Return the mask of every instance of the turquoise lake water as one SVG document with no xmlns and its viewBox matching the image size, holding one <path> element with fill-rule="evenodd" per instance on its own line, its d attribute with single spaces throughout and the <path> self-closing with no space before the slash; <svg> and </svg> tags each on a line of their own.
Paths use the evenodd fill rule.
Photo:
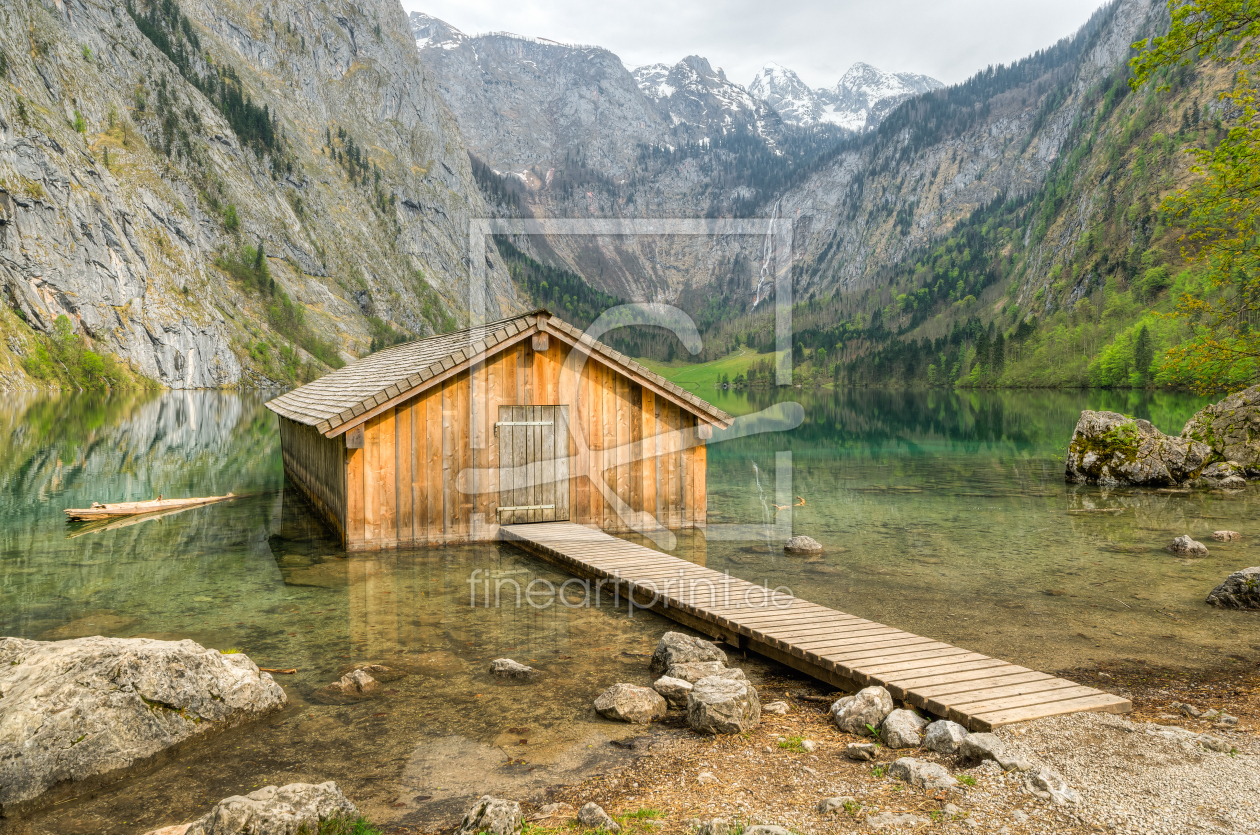
<svg viewBox="0 0 1260 835">
<path fill-rule="evenodd" d="M 138 398 L 69 396 L 0 405 L 0 634 L 51 640 L 98 634 L 194 640 L 208 647 L 241 649 L 262 666 L 300 670 L 282 680 L 293 703 L 266 726 L 224 735 L 113 789 L 36 816 L 13 831 L 133 833 L 188 819 L 222 797 L 269 783 L 335 779 L 378 822 L 407 821 L 462 812 L 467 799 L 488 790 L 535 791 L 603 768 L 613 739 L 639 732 L 599 720 L 589 706 L 596 694 L 615 681 L 650 682 L 644 656 L 670 624 L 657 616 L 597 609 L 473 608 L 466 579 L 475 568 L 504 578 L 564 580 L 555 570 L 507 546 L 486 545 L 362 555 L 345 555 L 284 482 L 276 424 L 260 395 L 195 391 Z M 713 445 L 709 453 L 709 532 L 678 535 L 674 553 L 748 580 L 786 586 L 804 599 L 1050 672 L 1128 659 L 1211 670 L 1253 657 L 1260 644 L 1253 616 L 1207 608 L 1202 599 L 1227 573 L 1259 562 L 1260 518 L 1253 488 L 1237 493 L 1106 490 L 1065 485 L 1062 456 L 1081 408 L 1108 408 L 1143 417 L 1174 434 L 1205 401 L 1188 396 L 1061 392 L 986 393 L 787 390 L 783 393 L 698 392 L 734 412 L 755 412 L 787 398 L 805 407 L 802 426 Z M 66 523 L 62 509 L 102 502 L 231 492 L 242 499 L 104 531 Z M 360 661 L 378 661 L 407 673 L 376 700 L 352 705 L 325 704 L 316 691 Z M 545 700 L 533 688 L 500 686 L 484 672 L 490 660 L 506 654 L 548 672 Z M 820 560 L 785 557 L 781 542 L 790 531 L 811 535 L 827 549 Z M 1180 560 L 1162 549 L 1182 532 L 1208 542 L 1212 554 L 1202 560 Z M 1241 531 L 1241 543 L 1212 543 L 1217 528 Z M 775 672 L 749 660 L 754 678 Z"/>
</svg>

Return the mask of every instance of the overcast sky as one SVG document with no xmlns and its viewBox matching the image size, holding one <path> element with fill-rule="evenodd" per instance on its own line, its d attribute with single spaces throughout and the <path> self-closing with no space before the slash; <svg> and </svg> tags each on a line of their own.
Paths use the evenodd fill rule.
<svg viewBox="0 0 1260 835">
<path fill-rule="evenodd" d="M 763 64 L 772 61 L 794 70 L 814 88 L 834 85 L 849 66 L 859 60 L 889 71 L 912 71 L 927 74 L 948 84 L 958 82 L 990 64 L 1009 63 L 1076 31 L 1103 0 L 737 0 L 598 0 L 402 0 L 405 10 L 428 13 L 469 34 L 503 30 L 525 35 L 602 46 L 617 54 L 628 68 L 652 62 L 674 63 L 689 54 L 699 54 L 725 70 L 729 79 L 746 86 Z"/>
</svg>

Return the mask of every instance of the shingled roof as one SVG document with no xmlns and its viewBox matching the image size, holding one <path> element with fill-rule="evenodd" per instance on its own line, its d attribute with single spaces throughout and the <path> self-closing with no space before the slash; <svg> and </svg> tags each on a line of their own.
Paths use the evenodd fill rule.
<svg viewBox="0 0 1260 835">
<path fill-rule="evenodd" d="M 722 427 L 729 425 L 734 418 L 702 399 L 541 309 L 479 326 L 442 334 L 387 348 L 271 400 L 265 405 L 278 415 L 312 427 L 325 434 L 335 433 L 343 426 L 362 422 L 354 420 L 403 395 L 414 396 L 440 377 L 471 364 L 472 359 L 493 353 L 499 344 L 516 341 L 531 332 L 545 331 L 573 344 L 579 344 L 605 362 L 670 395 L 690 412 Z M 546 323 L 539 329 L 540 318 Z"/>
</svg>

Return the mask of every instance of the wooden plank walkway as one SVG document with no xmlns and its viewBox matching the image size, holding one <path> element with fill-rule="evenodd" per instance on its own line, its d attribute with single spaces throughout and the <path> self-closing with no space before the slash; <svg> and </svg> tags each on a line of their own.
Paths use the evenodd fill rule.
<svg viewBox="0 0 1260 835">
<path fill-rule="evenodd" d="M 608 581 L 594 584 L 611 594 L 615 586 L 622 598 L 632 593 L 638 607 L 652 610 L 734 646 L 749 649 L 844 689 L 882 684 L 896 698 L 977 731 L 1042 717 L 1085 711 L 1127 713 L 1133 708 L 1129 700 L 1092 688 L 782 594 L 772 596 L 770 590 L 571 522 L 502 526 L 500 537 L 580 577 Z"/>
</svg>

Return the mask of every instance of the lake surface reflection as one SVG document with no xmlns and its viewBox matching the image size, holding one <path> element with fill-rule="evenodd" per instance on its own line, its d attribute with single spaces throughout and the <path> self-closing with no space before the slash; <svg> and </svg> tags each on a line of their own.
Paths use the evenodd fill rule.
<svg viewBox="0 0 1260 835">
<path fill-rule="evenodd" d="M 524 794 L 601 769 L 621 754 L 608 740 L 640 732 L 600 720 L 589 705 L 601 689 L 618 681 L 649 683 L 645 656 L 670 623 L 650 614 L 590 609 L 470 606 L 468 576 L 477 569 L 520 581 L 566 579 L 552 568 L 510 547 L 490 545 L 358 555 L 341 553 L 295 493 L 284 489 L 277 428 L 260 395 L 187 391 L 137 399 L 70 396 L 0 405 L 0 634 L 50 640 L 97 634 L 195 640 L 205 646 L 242 649 L 262 666 L 300 670 L 281 679 L 293 704 L 272 721 L 218 738 L 96 797 L 60 806 L 20 825 L 29 832 L 135 832 L 188 819 L 222 797 L 268 783 L 335 780 L 380 823 L 458 816 L 472 796 L 491 790 Z M 1255 650 L 1254 618 L 1206 608 L 1202 598 L 1226 573 L 1257 562 L 1252 543 L 1260 541 L 1255 493 L 1103 491 L 1064 485 L 1062 455 L 1081 408 L 1109 408 L 1148 418 L 1172 433 L 1204 402 L 1187 396 L 1059 392 L 981 393 L 787 390 L 773 393 L 697 392 L 733 412 L 750 413 L 789 398 L 805 406 L 805 423 L 790 432 L 758 435 L 712 446 L 709 453 L 710 532 L 680 535 L 675 553 L 749 580 L 787 586 L 800 597 L 1049 672 L 1120 659 L 1207 668 L 1231 663 Z M 104 501 L 229 493 L 244 498 L 108 530 L 66 524 L 62 509 Z M 315 694 L 353 662 L 380 662 L 408 673 L 373 701 L 350 705 L 324 705 Z M 485 672 L 491 658 L 510 656 L 549 672 L 545 686 L 498 686 Z M 1161 549 L 1181 532 L 1202 540 L 1221 527 L 1243 532 L 1241 543 L 1209 543 L 1209 558 L 1183 561 Z M 822 559 L 787 558 L 780 550 L 788 511 L 792 528 L 824 543 Z M 749 661 L 754 680 L 772 670 Z"/>
</svg>

